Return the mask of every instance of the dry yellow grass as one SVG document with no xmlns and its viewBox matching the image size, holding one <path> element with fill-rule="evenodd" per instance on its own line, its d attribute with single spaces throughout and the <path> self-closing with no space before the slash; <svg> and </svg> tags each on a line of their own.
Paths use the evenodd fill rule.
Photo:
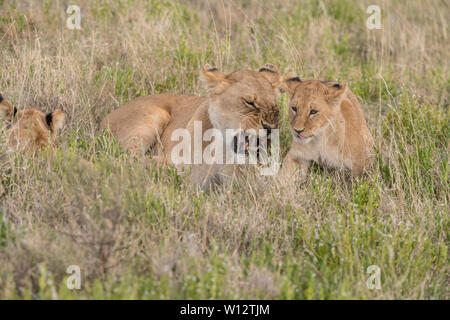
<svg viewBox="0 0 450 320">
<path fill-rule="evenodd" d="M 293 299 L 316 298 L 448 299 L 448 217 L 449 65 L 450 57 L 448 21 L 450 9 L 446 1 L 377 1 L 382 11 L 382 30 L 366 29 L 366 9 L 372 1 L 161 1 L 74 1 L 82 9 L 81 31 L 66 28 L 66 1 L 9 1 L 0 2 L 0 92 L 19 108 L 33 107 L 47 112 L 61 107 L 68 116 L 55 157 L 30 158 L 0 149 L 0 298 L 278 298 Z M 375 171 L 360 181 L 352 181 L 338 172 L 327 172 L 315 166 L 308 181 L 285 190 L 251 175 L 218 193 L 202 194 L 184 182 L 173 168 L 154 168 L 128 159 L 109 135 L 98 131 L 99 121 L 110 111 L 136 96 L 168 91 L 206 94 L 198 77 L 202 64 L 211 63 L 226 71 L 248 68 L 255 69 L 267 62 L 275 64 L 284 72 L 295 70 L 300 76 L 347 81 L 361 101 L 376 142 L 377 164 Z M 67 266 L 79 264 L 82 274 L 82 290 L 68 290 L 65 284 Z M 371 290 L 366 286 L 369 265 L 381 267 L 381 290 Z M 290 142 L 286 119 L 287 96 L 282 96 L 282 152 L 288 149 Z"/>
</svg>

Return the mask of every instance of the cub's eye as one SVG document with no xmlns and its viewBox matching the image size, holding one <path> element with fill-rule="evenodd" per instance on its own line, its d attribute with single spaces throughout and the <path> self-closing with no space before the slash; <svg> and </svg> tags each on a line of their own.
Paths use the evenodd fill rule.
<svg viewBox="0 0 450 320">
<path fill-rule="evenodd" d="M 313 115 L 318 113 L 318 111 L 313 109 L 311 109 L 309 113 L 309 115 Z"/>
<path fill-rule="evenodd" d="M 293 112 L 297 113 L 297 107 L 292 106 L 291 108 Z"/>
</svg>

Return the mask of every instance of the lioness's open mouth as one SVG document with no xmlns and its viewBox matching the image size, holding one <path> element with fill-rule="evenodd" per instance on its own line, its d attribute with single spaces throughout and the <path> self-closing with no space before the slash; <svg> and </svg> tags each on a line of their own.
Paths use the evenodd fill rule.
<svg viewBox="0 0 450 320">
<path fill-rule="evenodd" d="M 233 151 L 237 154 L 244 154 L 248 156 L 250 152 L 254 152 L 256 154 L 258 151 L 260 145 L 260 141 L 259 137 L 246 133 L 237 133 L 233 138 Z"/>
<path fill-rule="evenodd" d="M 237 133 L 233 138 L 233 149 L 235 153 L 240 154 L 244 154 L 248 155 L 249 151 L 250 141 L 250 136 L 244 133 Z"/>
</svg>

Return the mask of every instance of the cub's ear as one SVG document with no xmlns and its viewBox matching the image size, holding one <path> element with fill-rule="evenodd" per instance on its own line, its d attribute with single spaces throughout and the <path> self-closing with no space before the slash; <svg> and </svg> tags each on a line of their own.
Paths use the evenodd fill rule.
<svg viewBox="0 0 450 320">
<path fill-rule="evenodd" d="M 345 96 L 347 91 L 348 86 L 346 82 L 342 82 L 330 81 L 325 83 L 325 84 L 328 88 L 327 100 L 332 103 L 335 103 L 336 105 L 340 105 L 340 103 Z"/>
<path fill-rule="evenodd" d="M 62 128 L 64 124 L 65 120 L 65 116 L 63 112 L 59 109 L 58 109 L 53 112 L 48 113 L 46 116 L 46 122 L 49 127 L 52 131 L 56 131 Z"/>
<path fill-rule="evenodd" d="M 10 119 L 14 116 L 17 111 L 17 109 L 12 106 L 11 102 L 8 101 L 3 99 L 3 98 L 0 93 L 0 117 L 4 119 Z"/>
<path fill-rule="evenodd" d="M 271 84 L 273 88 L 281 88 L 282 84 L 282 77 L 281 73 L 278 68 L 274 65 L 267 63 L 266 62 L 259 70 L 260 74 L 261 72 Z"/>
<path fill-rule="evenodd" d="M 208 64 L 207 64 L 203 67 L 202 72 L 202 77 L 205 83 L 207 88 L 211 90 L 221 85 L 230 83 L 231 82 L 226 79 L 226 75 L 218 70 L 216 67 L 212 67 Z"/>
<path fill-rule="evenodd" d="M 291 94 L 293 94 L 298 85 L 302 82 L 299 76 L 294 72 L 289 72 L 289 73 L 285 75 L 283 82 L 282 90 Z"/>
</svg>

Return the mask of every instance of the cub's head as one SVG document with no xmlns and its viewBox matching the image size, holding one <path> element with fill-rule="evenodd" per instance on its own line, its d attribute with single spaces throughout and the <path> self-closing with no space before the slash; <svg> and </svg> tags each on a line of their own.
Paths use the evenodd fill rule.
<svg viewBox="0 0 450 320">
<path fill-rule="evenodd" d="M 266 64 L 257 71 L 246 70 L 225 74 L 216 69 L 206 65 L 203 70 L 203 77 L 209 90 L 209 114 L 211 122 L 216 129 L 222 130 L 229 129 L 253 130 L 263 129 L 270 130 L 278 127 L 278 121 L 279 107 L 277 102 L 280 88 L 282 84 L 282 77 L 280 72 L 277 67 L 270 64 Z"/>
<path fill-rule="evenodd" d="M 7 123 L 7 128 L 8 142 L 9 146 L 22 151 L 26 151 L 28 150 L 34 152 L 47 145 L 52 144 L 57 131 L 63 127 L 65 119 L 64 113 L 59 108 L 53 112 L 46 114 L 36 109 L 29 109 L 19 110 L 13 106 L 9 101 L 3 100 L 0 94 L 0 118 Z"/>
<path fill-rule="evenodd" d="M 308 143 L 323 132 L 328 126 L 332 125 L 340 111 L 340 104 L 347 91 L 347 87 L 345 83 L 331 82 L 327 82 L 316 80 L 301 80 L 298 76 L 293 73 L 289 73 L 284 80 L 284 89 L 289 93 L 290 97 L 289 108 L 290 124 L 294 141 L 301 143 Z"/>
</svg>

